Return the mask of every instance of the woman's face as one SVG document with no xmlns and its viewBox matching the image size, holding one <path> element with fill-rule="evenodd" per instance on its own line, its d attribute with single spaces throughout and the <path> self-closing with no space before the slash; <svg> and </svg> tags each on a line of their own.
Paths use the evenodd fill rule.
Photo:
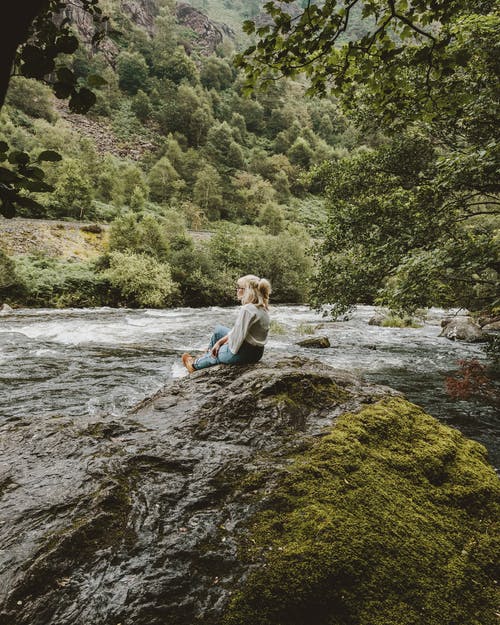
<svg viewBox="0 0 500 625">
<path fill-rule="evenodd" d="M 236 296 L 239 301 L 241 301 L 242 298 L 244 293 L 244 287 L 240 281 L 238 281 L 236 285 Z"/>
</svg>

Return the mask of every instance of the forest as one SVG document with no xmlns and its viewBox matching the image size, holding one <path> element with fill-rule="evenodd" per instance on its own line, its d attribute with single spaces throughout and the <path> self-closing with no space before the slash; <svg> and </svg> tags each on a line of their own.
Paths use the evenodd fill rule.
<svg viewBox="0 0 500 625">
<path fill-rule="evenodd" d="M 306 302 L 340 316 L 357 303 L 376 303 L 402 315 L 435 305 L 492 314 L 499 311 L 498 88 L 499 59 L 498 14 L 492 2 L 452 3 L 367 2 L 302 4 L 192 2 L 191 11 L 217 26 L 220 37 L 210 44 L 180 16 L 179 6 L 171 0 L 157 0 L 145 26 L 116 0 L 85 2 L 79 10 L 54 0 L 53 9 L 66 16 L 57 30 L 52 17 L 32 23 L 33 38 L 19 48 L 1 116 L 0 192 L 3 216 L 89 222 L 108 231 L 108 245 L 96 258 L 67 260 L 42 254 L 10 255 L 0 249 L 0 297 L 12 306 L 199 306 L 232 303 L 234 278 L 250 271 L 271 279 L 274 302 Z M 101 30 L 92 38 L 88 33 L 88 15 Z M 190 231 L 209 231 L 207 239 L 193 240 Z"/>
</svg>

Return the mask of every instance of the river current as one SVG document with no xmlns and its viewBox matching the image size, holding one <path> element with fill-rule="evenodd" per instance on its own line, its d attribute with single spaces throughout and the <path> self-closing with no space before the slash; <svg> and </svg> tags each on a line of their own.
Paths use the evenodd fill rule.
<svg viewBox="0 0 500 625">
<path fill-rule="evenodd" d="M 212 328 L 217 322 L 231 326 L 238 309 L 212 307 L 200 309 L 182 308 L 163 310 L 98 309 L 18 310 L 0 319 L 0 421 L 45 414 L 78 416 L 83 422 L 105 412 L 118 417 L 139 401 L 155 392 L 170 380 L 187 374 L 180 363 L 180 355 L 186 351 L 196 354 L 206 348 Z M 495 407 L 476 401 L 452 401 L 445 392 L 444 380 L 457 369 L 457 360 L 475 358 L 484 362 L 484 354 L 480 345 L 455 342 L 439 337 L 441 319 L 446 311 L 432 309 L 421 328 L 386 328 L 367 325 L 375 310 L 368 306 L 359 306 L 348 320 L 339 322 L 328 321 L 306 306 L 272 306 L 271 317 L 276 323 L 265 351 L 316 358 L 334 366 L 362 376 L 365 380 L 393 387 L 437 418 L 486 446 L 493 466 L 500 467 L 500 445 L 498 439 L 498 416 Z M 302 348 L 295 343 L 310 336 L 311 329 L 318 335 L 328 336 L 332 347 L 325 349 Z"/>
</svg>

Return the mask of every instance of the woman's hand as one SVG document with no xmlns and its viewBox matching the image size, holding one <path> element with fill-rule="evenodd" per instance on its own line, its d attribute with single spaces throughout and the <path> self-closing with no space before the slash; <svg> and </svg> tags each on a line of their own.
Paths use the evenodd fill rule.
<svg viewBox="0 0 500 625">
<path fill-rule="evenodd" d="M 211 353 L 212 357 L 217 357 L 220 347 L 225 344 L 228 340 L 228 339 L 227 335 L 217 341 L 212 348 Z"/>
</svg>

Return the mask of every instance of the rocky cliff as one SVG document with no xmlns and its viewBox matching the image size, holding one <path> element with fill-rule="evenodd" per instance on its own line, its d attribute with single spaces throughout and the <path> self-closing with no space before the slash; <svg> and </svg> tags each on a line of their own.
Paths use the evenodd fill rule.
<svg viewBox="0 0 500 625">
<path fill-rule="evenodd" d="M 212 20 L 205 14 L 186 3 L 180 1 L 176 6 L 176 17 L 178 24 L 192 31 L 194 36 L 188 47 L 188 52 L 194 49 L 204 55 L 209 55 L 215 53 L 217 46 L 222 43 L 223 37 L 234 38 L 234 34 L 230 27 Z M 132 23 L 147 32 L 150 37 L 154 37 L 155 31 L 155 21 L 158 14 L 158 3 L 154 0 L 119 0 L 119 10 L 132 21 Z M 69 16 L 75 25 L 87 47 L 92 47 L 91 41 L 94 31 L 92 19 L 75 4 L 70 10 Z M 103 52 L 109 61 L 113 64 L 118 51 L 116 44 L 107 36 L 99 45 L 99 49 Z"/>
<path fill-rule="evenodd" d="M 493 624 L 495 535 L 492 529 L 499 486 L 482 447 L 438 423 L 388 388 L 372 386 L 317 362 L 269 357 L 252 367 L 216 367 L 172 383 L 122 417 L 17 416 L 2 425 L 2 458 L 0 468 L 0 625 L 158 625 L 227 624 L 240 625 L 372 624 L 472 625 L 480 612 L 483 625 Z"/>
</svg>

